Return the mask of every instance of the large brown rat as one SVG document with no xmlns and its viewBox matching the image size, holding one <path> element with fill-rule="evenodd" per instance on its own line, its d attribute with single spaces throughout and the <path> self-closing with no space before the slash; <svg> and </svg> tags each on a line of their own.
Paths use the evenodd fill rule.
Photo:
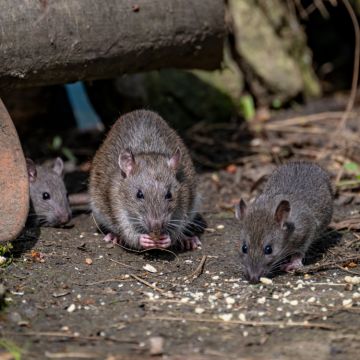
<svg viewBox="0 0 360 360">
<path fill-rule="evenodd" d="M 197 201 L 196 176 L 192 161 L 185 145 L 175 131 L 157 114 L 151 111 L 137 110 L 120 117 L 112 127 L 104 142 L 95 155 L 92 165 L 89 190 L 90 194 L 92 211 L 97 223 L 108 233 L 103 240 L 107 241 L 120 242 L 127 246 L 135 249 L 162 248 L 179 245 L 186 249 L 194 249 L 202 245 L 196 233 L 200 233 L 203 225 L 197 212 Z"/>
<path fill-rule="evenodd" d="M 265 185 L 263 193 L 259 195 L 248 208 L 242 199 L 235 209 L 236 216 L 240 221 L 239 237 L 240 241 L 240 255 L 245 277 L 251 282 L 258 282 L 260 277 L 268 275 L 278 270 L 290 271 L 302 266 L 302 260 L 309 248 L 328 226 L 332 218 L 333 206 L 333 194 L 328 173 L 316 164 L 305 162 L 291 162 L 277 168 L 272 174 Z"/>
<path fill-rule="evenodd" d="M 52 166 L 44 165 L 36 165 L 31 159 L 27 158 L 26 161 L 30 187 L 30 210 L 28 222 L 28 225 L 55 226 L 63 225 L 70 221 L 71 217 L 71 212 L 67 196 L 66 188 L 63 179 L 63 171 L 64 165 L 61 158 L 56 158 Z"/>
</svg>

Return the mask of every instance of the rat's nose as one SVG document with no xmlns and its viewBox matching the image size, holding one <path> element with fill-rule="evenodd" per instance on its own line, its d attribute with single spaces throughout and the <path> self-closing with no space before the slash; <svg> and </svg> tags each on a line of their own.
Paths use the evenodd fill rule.
<svg viewBox="0 0 360 360">
<path fill-rule="evenodd" d="M 71 214 L 66 212 L 59 214 L 59 221 L 61 225 L 63 225 L 69 222 L 71 218 Z"/>
<path fill-rule="evenodd" d="M 252 284 L 254 284 L 259 283 L 260 279 L 260 277 L 256 275 L 251 275 L 250 277 L 249 275 L 248 281 Z"/>
<path fill-rule="evenodd" d="M 149 226 L 151 231 L 160 231 L 163 227 L 163 222 L 157 219 L 149 219 Z"/>
</svg>

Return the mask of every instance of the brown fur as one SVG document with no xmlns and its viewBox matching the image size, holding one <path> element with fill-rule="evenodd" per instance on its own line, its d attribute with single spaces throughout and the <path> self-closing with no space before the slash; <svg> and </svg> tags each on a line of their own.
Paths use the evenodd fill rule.
<svg viewBox="0 0 360 360">
<path fill-rule="evenodd" d="M 184 238 L 184 231 L 194 220 L 196 208 L 196 181 L 195 171 L 187 149 L 180 137 L 167 124 L 160 116 L 153 112 L 144 110 L 139 110 L 126 114 L 118 119 L 108 134 L 104 142 L 95 155 L 90 176 L 90 188 L 91 206 L 96 220 L 109 231 L 119 236 L 124 243 L 133 248 L 139 248 L 139 235 L 144 232 L 149 234 L 153 231 L 151 223 L 157 222 L 163 225 L 163 230 L 170 234 L 173 245 Z M 126 176 L 119 165 L 119 156 L 128 150 L 134 155 L 135 165 L 130 175 Z M 175 169 L 169 167 L 169 161 L 175 153 L 178 148 L 181 154 L 179 166 Z M 172 201 L 166 201 L 165 195 L 170 188 L 172 195 Z M 138 189 L 144 193 L 144 199 L 140 200 L 136 197 Z M 126 166 L 126 155 L 123 160 Z M 170 221 L 172 226 L 166 226 Z"/>
</svg>

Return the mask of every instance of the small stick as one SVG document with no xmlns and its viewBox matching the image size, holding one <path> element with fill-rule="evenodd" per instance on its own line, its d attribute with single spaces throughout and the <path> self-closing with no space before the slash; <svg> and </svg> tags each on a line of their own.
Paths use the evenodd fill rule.
<svg viewBox="0 0 360 360">
<path fill-rule="evenodd" d="M 132 266 L 118 261 L 110 258 L 109 260 L 115 263 L 128 268 L 139 271 L 143 271 L 142 270 Z"/>
<path fill-rule="evenodd" d="M 123 340 L 112 337 L 92 336 L 84 336 L 73 334 L 57 332 L 37 332 L 33 331 L 35 332 L 23 332 L 25 333 L 17 332 L 7 332 L 3 334 L 5 335 L 20 336 L 25 336 L 54 337 L 64 337 L 70 339 L 88 340 L 91 341 L 100 341 L 109 340 L 114 342 L 123 343 L 139 343 L 133 340 Z"/>
<path fill-rule="evenodd" d="M 360 273 L 358 272 L 352 271 L 345 268 L 339 265 L 336 265 L 336 267 L 343 271 L 348 273 L 351 274 L 355 275 L 360 276 Z"/>
<path fill-rule="evenodd" d="M 186 276 L 186 279 L 191 279 L 192 281 L 199 277 L 203 272 L 206 260 L 207 260 L 207 255 L 204 255 L 201 260 L 199 264 L 195 270 L 190 275 Z"/>
<path fill-rule="evenodd" d="M 167 296 L 164 289 L 162 289 L 150 283 L 145 280 L 134 274 L 130 274 L 130 276 L 138 281 L 143 284 L 149 287 L 165 296 Z"/>
<path fill-rule="evenodd" d="M 332 261 L 326 262 L 322 264 L 316 265 L 311 265 L 295 270 L 296 275 L 297 274 L 305 274 L 303 273 L 313 272 L 321 270 L 325 270 L 327 269 L 336 267 L 339 263 L 343 263 L 349 261 L 359 261 L 360 259 L 360 255 L 355 255 L 349 257 Z"/>
<path fill-rule="evenodd" d="M 252 321 L 232 320 L 226 321 L 218 319 L 195 318 L 179 317 L 150 317 L 145 317 L 146 320 L 176 321 L 203 322 L 213 323 L 235 325 L 233 324 L 255 327 L 292 327 L 315 328 L 327 330 L 335 330 L 336 326 L 329 324 L 318 323 L 300 322 L 293 322 L 271 321 Z"/>
<path fill-rule="evenodd" d="M 114 278 L 110 278 L 110 279 L 103 280 L 90 283 L 82 284 L 78 284 L 81 286 L 90 286 L 97 285 L 110 282 L 116 282 L 127 281 L 127 279 Z"/>
</svg>

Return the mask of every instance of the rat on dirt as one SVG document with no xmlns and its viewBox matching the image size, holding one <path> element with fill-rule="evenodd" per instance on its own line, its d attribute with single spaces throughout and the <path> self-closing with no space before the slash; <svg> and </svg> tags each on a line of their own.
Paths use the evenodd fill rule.
<svg viewBox="0 0 360 360">
<path fill-rule="evenodd" d="M 27 158 L 26 161 L 28 175 L 30 187 L 30 210 L 27 224 L 33 226 L 35 225 L 55 227 L 65 224 L 70 221 L 72 215 L 68 200 L 66 188 L 63 179 L 63 171 L 64 165 L 62 159 L 58 157 L 55 160 L 52 166 L 44 165 L 36 165 L 31 159 Z"/>
<path fill-rule="evenodd" d="M 143 110 L 136 110 L 120 117 L 115 123 L 108 134 L 104 142 L 95 155 L 91 168 L 89 190 L 93 215 L 98 225 L 108 233 L 103 240 L 117 242 L 134 249 L 163 248 L 174 246 L 190 250 L 202 246 L 198 236 L 202 231 L 205 225 L 197 211 L 198 197 L 196 186 L 196 176 L 193 164 L 186 146 L 174 130 L 157 114 L 151 111 Z"/>
<path fill-rule="evenodd" d="M 333 210 L 333 193 L 328 173 L 315 163 L 305 162 L 291 162 L 277 168 L 269 178 L 262 192 L 248 208 L 242 198 L 235 209 L 235 214 L 240 224 L 239 238 L 240 242 L 240 257 L 245 276 L 250 282 L 257 283 L 260 278 L 271 274 L 279 270 L 292 271 L 302 266 L 302 260 L 310 247 L 320 237 L 331 221 Z"/>
</svg>

